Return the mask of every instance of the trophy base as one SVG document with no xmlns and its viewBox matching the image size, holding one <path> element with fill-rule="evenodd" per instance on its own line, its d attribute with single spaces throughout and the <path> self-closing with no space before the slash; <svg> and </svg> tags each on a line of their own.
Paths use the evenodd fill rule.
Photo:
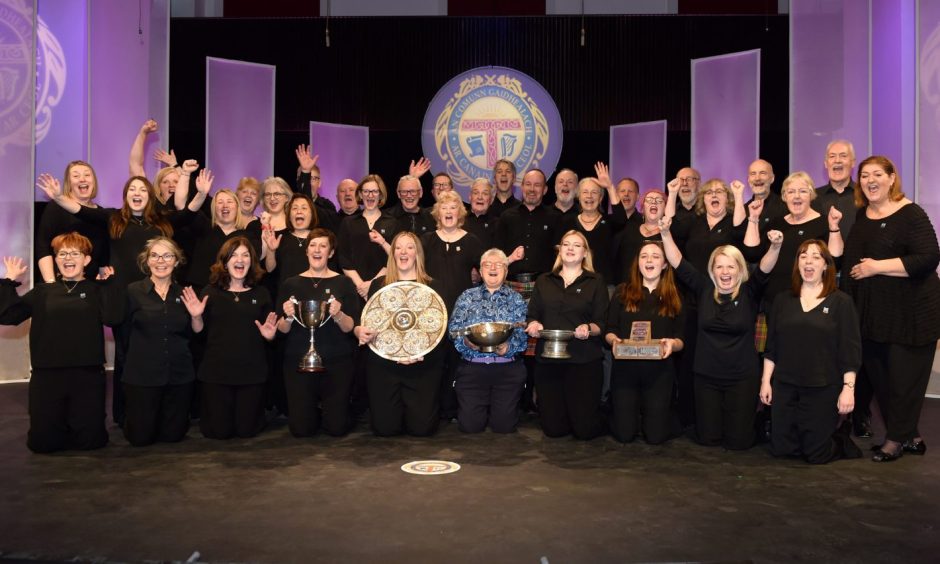
<svg viewBox="0 0 940 564">
<path fill-rule="evenodd" d="M 297 372 L 306 373 L 316 373 L 325 372 L 326 370 L 323 366 L 313 367 L 300 366 L 297 368 Z"/>
<path fill-rule="evenodd" d="M 307 353 L 301 360 L 297 370 L 298 372 L 309 373 L 314 373 L 323 372 L 326 370 L 323 365 L 321 357 L 317 354 L 311 354 Z"/>
<path fill-rule="evenodd" d="M 616 344 L 613 348 L 613 358 L 620 360 L 662 360 L 662 350 L 659 341 L 628 341 Z"/>
</svg>

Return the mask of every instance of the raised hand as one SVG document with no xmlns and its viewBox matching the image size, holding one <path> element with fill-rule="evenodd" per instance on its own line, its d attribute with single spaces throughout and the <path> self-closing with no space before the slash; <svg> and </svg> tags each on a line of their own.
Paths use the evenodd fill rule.
<svg viewBox="0 0 940 564">
<path fill-rule="evenodd" d="M 830 230 L 834 231 L 839 229 L 841 220 L 843 216 L 842 212 L 835 207 L 836 206 L 831 206 L 828 212 L 827 218 Z"/>
<path fill-rule="evenodd" d="M 158 125 L 156 121 L 152 119 L 148 119 L 140 128 L 140 132 L 146 135 L 158 131 Z"/>
<path fill-rule="evenodd" d="M 733 180 L 730 184 L 730 187 L 735 198 L 735 199 L 739 199 L 743 198 L 744 191 L 745 187 L 741 181 L 737 180 Z"/>
<path fill-rule="evenodd" d="M 384 247 L 386 243 L 385 239 L 379 232 L 374 229 L 369 231 L 369 236 L 370 242 L 377 244 Z"/>
<path fill-rule="evenodd" d="M 262 241 L 267 248 L 271 251 L 276 251 L 278 248 L 282 238 L 282 235 L 276 235 L 274 230 L 266 228 L 262 230 L 261 235 Z"/>
<path fill-rule="evenodd" d="M 28 270 L 22 258 L 13 256 L 5 257 L 3 259 L 5 269 L 5 273 L 4 277 L 10 280 L 14 281 L 21 276 Z"/>
<path fill-rule="evenodd" d="M 669 233 L 672 221 L 672 217 L 664 216 L 659 219 L 659 226 L 661 233 Z"/>
<path fill-rule="evenodd" d="M 772 248 L 777 249 L 781 247 L 784 237 L 782 232 L 778 230 L 771 230 L 767 232 L 767 236 L 770 242 Z"/>
<path fill-rule="evenodd" d="M 177 158 L 174 151 L 171 149 L 168 153 L 162 149 L 159 148 L 155 150 L 153 157 L 155 160 L 164 164 L 169 167 L 176 167 L 178 164 Z"/>
<path fill-rule="evenodd" d="M 518 261 L 524 259 L 525 253 L 524 246 L 521 245 L 516 247 L 508 258 L 510 263 Z"/>
<path fill-rule="evenodd" d="M 764 205 L 764 199 L 754 198 L 748 205 L 749 218 L 757 220 L 759 218 L 762 212 Z"/>
<path fill-rule="evenodd" d="M 608 166 L 604 163 L 599 160 L 594 166 L 596 174 L 597 179 L 601 186 L 605 188 L 609 187 L 611 183 Z"/>
<path fill-rule="evenodd" d="M 422 156 L 416 163 L 413 159 L 410 163 L 409 170 L 409 175 L 410 175 L 416 178 L 419 178 L 430 170 L 431 166 L 430 160 Z"/>
<path fill-rule="evenodd" d="M 183 173 L 189 175 L 196 171 L 199 167 L 199 163 L 194 159 L 186 159 L 181 166 Z"/>
<path fill-rule="evenodd" d="M 181 300 L 189 313 L 193 318 L 201 317 L 205 310 L 205 307 L 208 299 L 208 295 L 205 296 L 200 300 L 191 286 L 187 286 L 182 291 Z"/>
<path fill-rule="evenodd" d="M 108 279 L 114 276 L 114 270 L 113 266 L 104 266 L 99 268 L 99 272 L 96 277 L 96 280 L 103 281 Z"/>
<path fill-rule="evenodd" d="M 312 147 L 302 144 L 295 149 L 295 154 L 302 172 L 306 173 L 310 173 L 318 161 L 320 155 L 312 155 Z"/>
<path fill-rule="evenodd" d="M 200 193 L 206 194 L 210 191 L 214 178 L 211 170 L 203 168 L 200 172 L 196 179 L 195 186 Z"/>
<path fill-rule="evenodd" d="M 254 321 L 260 333 L 266 340 L 270 341 L 274 339 L 277 329 L 277 314 L 274 312 L 270 312 L 266 318 L 263 324 L 256 320 Z"/>
<path fill-rule="evenodd" d="M 57 178 L 47 173 L 41 173 L 37 180 L 37 185 L 46 195 L 51 200 L 56 200 L 62 196 L 62 191 L 61 186 Z"/>
<path fill-rule="evenodd" d="M 673 178 L 675 179 L 670 180 L 667 185 L 667 189 L 670 194 L 674 193 L 678 193 L 681 183 L 678 178 Z"/>
</svg>

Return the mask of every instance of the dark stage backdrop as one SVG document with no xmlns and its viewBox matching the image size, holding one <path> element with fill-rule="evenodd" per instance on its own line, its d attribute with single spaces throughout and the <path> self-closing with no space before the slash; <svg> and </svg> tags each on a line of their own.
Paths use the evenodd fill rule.
<svg viewBox="0 0 940 564">
<path fill-rule="evenodd" d="M 211 56 L 276 65 L 277 100 L 275 173 L 291 181 L 297 165 L 292 148 L 307 141 L 309 120 L 370 126 L 370 169 L 384 177 L 393 195 L 396 179 L 407 172 L 408 162 L 422 155 L 420 130 L 425 110 L 438 89 L 456 74 L 471 68 L 490 65 L 511 67 L 533 76 L 553 95 L 564 125 L 564 146 L 558 166 L 572 168 L 580 175 L 593 175 L 593 162 L 608 159 L 609 125 L 668 119 L 667 179 L 690 160 L 690 59 L 761 48 L 761 155 L 774 165 L 780 183 L 788 167 L 788 17 L 784 16 L 618 16 L 585 18 L 586 42 L 580 47 L 581 17 L 446 17 L 330 18 L 331 47 L 324 46 L 325 19 L 174 19 L 171 24 L 170 87 L 170 140 L 179 157 L 204 160 L 205 58 Z"/>
</svg>

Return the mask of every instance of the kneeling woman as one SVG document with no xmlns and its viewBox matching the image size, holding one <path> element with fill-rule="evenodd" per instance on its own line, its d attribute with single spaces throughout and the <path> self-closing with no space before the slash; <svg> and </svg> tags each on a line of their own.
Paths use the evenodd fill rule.
<svg viewBox="0 0 940 564">
<path fill-rule="evenodd" d="M 17 295 L 15 280 L 27 271 L 22 258 L 4 257 L 5 276 L 0 283 L 0 325 L 17 325 L 31 318 L 29 345 L 32 373 L 29 383 L 29 407 L 30 425 L 27 441 L 28 449 L 38 453 L 48 453 L 68 449 L 89 450 L 105 446 L 109 440 L 105 425 L 105 359 L 103 325 L 113 326 L 122 320 L 121 298 L 117 284 L 107 283 L 100 285 L 85 279 L 83 270 L 91 262 L 92 246 L 88 238 L 73 232 L 55 236 L 51 242 L 52 257 L 59 276 L 59 281 L 38 285 L 21 297 Z"/>
<path fill-rule="evenodd" d="M 368 394 L 373 432 L 379 436 L 390 436 L 405 433 L 416 436 L 428 436 L 436 431 L 439 419 L 439 390 L 442 371 L 444 343 L 443 339 L 433 350 L 422 358 L 406 363 L 394 362 L 380 357 L 371 350 L 367 352 L 366 365 Z M 375 279 L 371 284 L 368 292 L 369 298 L 386 285 L 401 281 L 413 281 L 430 286 L 441 295 L 441 289 L 426 273 L 424 266 L 424 253 L 418 237 L 413 232 L 401 232 L 393 238 L 385 275 Z M 366 344 L 374 340 L 378 332 L 364 326 L 357 326 L 354 331 L 361 344 Z"/>
<path fill-rule="evenodd" d="M 267 290 L 259 284 L 262 274 L 253 245 L 246 237 L 238 236 L 224 242 L 211 269 L 209 284 L 204 289 L 200 300 L 191 288 L 184 289 L 183 300 L 192 316 L 192 328 L 197 333 L 207 331 L 205 353 L 197 375 L 202 385 L 200 429 L 206 438 L 223 439 L 255 436 L 263 428 L 264 386 L 268 370 L 265 342 L 273 339 L 277 328 L 277 316 L 273 311 L 271 298 Z"/>
<path fill-rule="evenodd" d="M 697 439 L 702 444 L 712 446 L 721 445 L 730 450 L 743 450 L 752 447 L 755 438 L 754 425 L 760 381 L 760 366 L 755 344 L 755 323 L 762 294 L 769 275 L 777 261 L 784 236 L 777 230 L 767 232 L 771 245 L 750 277 L 742 252 L 732 245 L 720 245 L 709 256 L 707 274 L 700 272 L 683 257 L 669 231 L 671 218 L 663 218 L 661 222 L 661 232 L 667 259 L 676 270 L 677 277 L 697 296 L 698 310 L 697 344 L 693 367 Z"/>
<path fill-rule="evenodd" d="M 484 431 L 488 422 L 494 433 L 509 433 L 515 431 L 518 421 L 518 405 L 526 379 L 526 370 L 519 355 L 526 350 L 527 338 L 521 326 L 515 328 L 507 341 L 498 346 L 496 352 L 484 352 L 465 337 L 455 337 L 454 346 L 463 359 L 456 368 L 455 390 L 458 403 L 458 425 L 462 432 L 475 433 Z M 525 323 L 527 307 L 521 295 L 505 284 L 509 261 L 502 249 L 493 248 L 483 253 L 479 267 L 484 284 L 466 290 L 457 298 L 449 324 L 451 332 L 477 323 L 492 322 Z"/>
<path fill-rule="evenodd" d="M 532 337 L 538 337 L 542 329 L 574 331 L 574 338 L 566 345 L 571 358 L 562 360 L 541 357 L 546 341 L 539 340 L 536 351 L 537 357 L 534 371 L 540 423 L 544 434 L 550 437 L 560 437 L 571 433 L 578 439 L 589 440 L 605 432 L 599 410 L 603 379 L 601 326 L 605 323 L 609 300 L 606 284 L 602 277 L 594 272 L 591 254 L 586 237 L 581 232 L 572 230 L 563 236 L 552 272 L 540 275 L 537 279 L 528 307 L 526 332 Z"/>
<path fill-rule="evenodd" d="M 658 242 L 646 242 L 632 262 L 627 281 L 619 286 L 608 310 L 606 342 L 612 347 L 622 341 L 630 338 L 634 321 L 650 323 L 648 339 L 660 342 L 662 360 L 614 360 L 611 381 L 612 418 L 610 431 L 619 442 L 632 442 L 637 433 L 637 423 L 642 414 L 642 432 L 649 444 L 663 444 L 670 436 L 670 407 L 676 374 L 671 354 L 683 349 L 682 333 L 684 326 L 681 301 L 672 269 L 666 260 L 662 245 Z"/>
<path fill-rule="evenodd" d="M 170 238 L 160 236 L 147 241 L 137 260 L 140 269 L 148 278 L 128 284 L 124 325 L 128 335 L 128 347 L 123 377 L 125 404 L 124 434 L 131 445 L 142 446 L 158 442 L 179 442 L 189 429 L 189 412 L 195 372 L 189 346 L 192 337 L 191 318 L 182 298 L 183 290 L 172 278 L 176 267 L 183 262 L 181 249 Z"/>
<path fill-rule="evenodd" d="M 358 321 L 360 310 L 360 298 L 351 279 L 330 269 L 327 264 L 335 252 L 336 238 L 332 231 L 317 227 L 306 236 L 305 247 L 309 268 L 298 275 L 286 279 L 281 285 L 278 300 L 285 316 L 278 324 L 279 331 L 287 334 L 283 364 L 283 376 L 287 393 L 289 429 L 296 438 L 317 434 L 321 423 L 319 408 L 322 404 L 323 428 L 329 435 L 340 436 L 348 432 L 348 408 L 354 368 L 353 357 L 357 344 L 351 332 Z M 309 347 L 310 330 L 294 321 L 294 317 L 300 318 L 298 308 L 293 301 L 319 300 L 324 301 L 333 298 L 329 306 L 329 320 L 315 330 L 315 346 L 323 361 L 325 372 L 319 373 L 298 372 L 298 365 Z"/>
<path fill-rule="evenodd" d="M 830 462 L 842 458 L 858 458 L 862 453 L 849 437 L 847 425 L 837 430 L 839 416 L 850 413 L 854 407 L 854 388 L 857 372 L 861 364 L 861 341 L 858 317 L 851 298 L 836 288 L 836 271 L 834 261 L 825 243 L 818 240 L 808 240 L 799 247 L 793 269 L 791 291 L 777 294 L 769 321 L 767 349 L 765 354 L 760 397 L 763 404 L 771 406 L 773 423 L 771 437 L 771 447 L 774 454 L 780 456 L 802 455 L 807 462 L 818 464 Z"/>
</svg>

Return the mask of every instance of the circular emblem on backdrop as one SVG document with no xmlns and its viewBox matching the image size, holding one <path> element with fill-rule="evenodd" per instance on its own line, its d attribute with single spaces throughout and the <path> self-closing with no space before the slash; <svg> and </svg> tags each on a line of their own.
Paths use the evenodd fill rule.
<svg viewBox="0 0 940 564">
<path fill-rule="evenodd" d="M 497 160 L 505 159 L 513 162 L 518 172 L 517 182 L 528 169 L 540 167 L 549 177 L 557 164 L 562 146 L 562 122 L 555 103 L 546 90 L 531 77 L 514 69 L 503 67 L 480 67 L 465 72 L 453 78 L 438 91 L 427 110 L 422 127 L 422 143 L 424 154 L 432 161 L 432 172 L 445 172 L 451 176 L 456 187 L 468 188 L 477 177 L 492 178 L 492 170 Z"/>
<path fill-rule="evenodd" d="M 407 463 L 401 466 L 401 470 L 409 474 L 424 475 L 433 475 L 448 474 L 456 472 L 460 469 L 460 465 L 454 462 L 434 460 L 425 460 L 421 461 L 415 461 Z"/>
</svg>

